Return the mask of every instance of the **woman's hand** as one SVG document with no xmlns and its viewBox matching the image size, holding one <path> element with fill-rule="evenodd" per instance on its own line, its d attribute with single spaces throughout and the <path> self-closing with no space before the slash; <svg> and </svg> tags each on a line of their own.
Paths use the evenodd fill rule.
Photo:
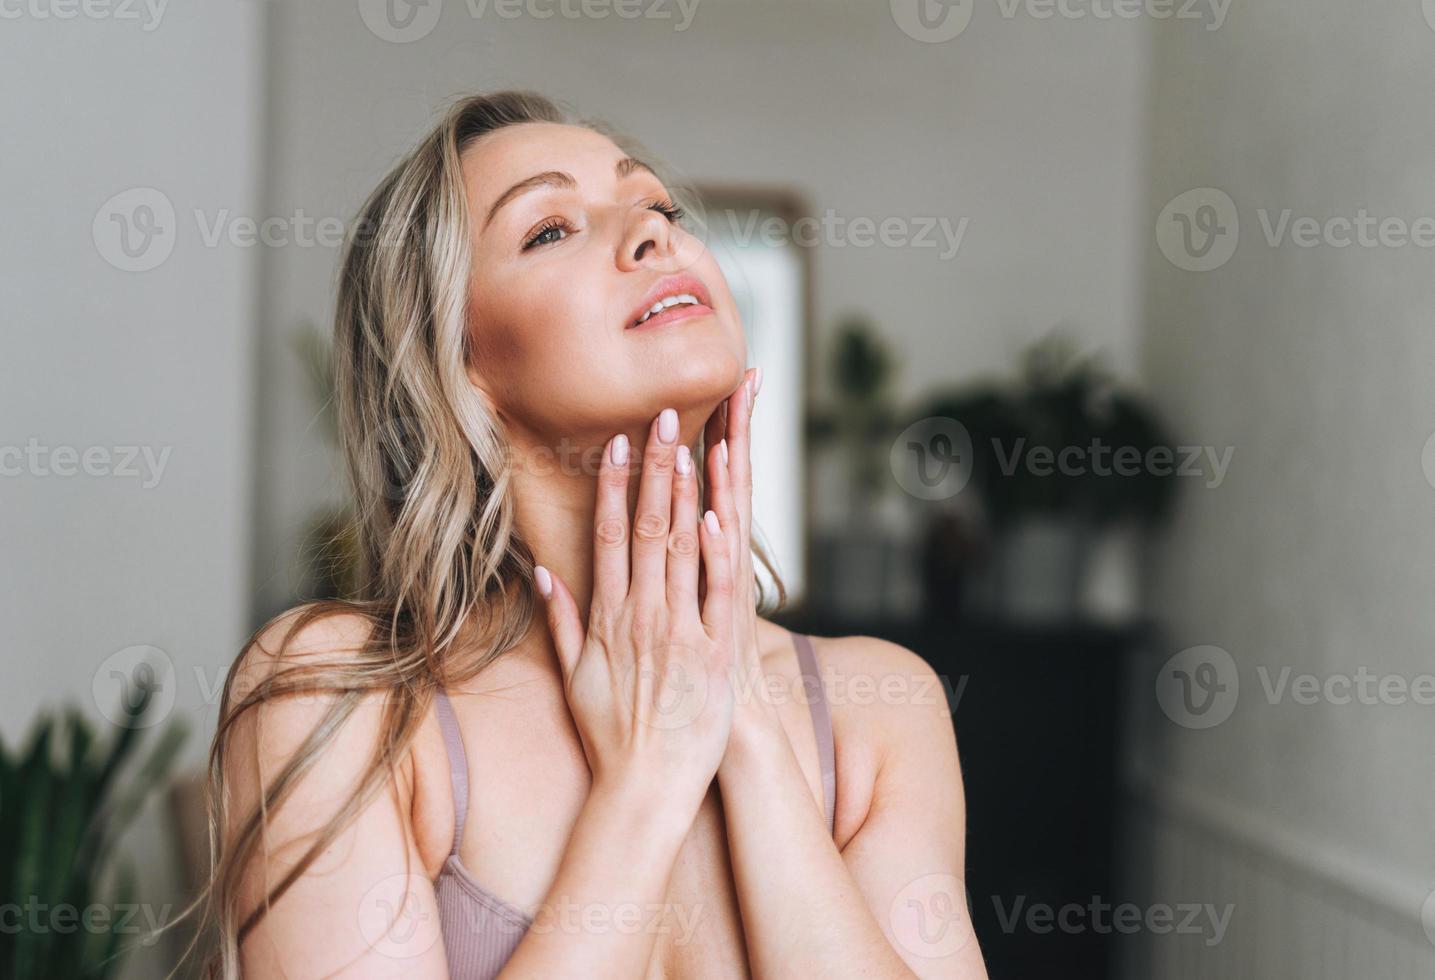
<svg viewBox="0 0 1435 980">
<path fill-rule="evenodd" d="M 733 716 L 733 697 L 729 679 L 733 646 L 732 571 L 720 516 L 709 513 L 699 520 L 696 477 L 689 447 L 677 445 L 678 422 L 675 410 L 666 409 L 655 419 L 646 442 L 635 516 L 630 527 L 628 511 L 629 445 L 621 433 L 608 442 L 600 468 L 595 516 L 593 593 L 586 632 L 572 594 L 560 580 L 540 565 L 535 570 L 537 585 L 547 600 L 548 621 L 563 673 L 566 696 L 597 786 L 638 786 L 653 799 L 688 805 L 695 814 L 724 754 Z M 698 595 L 700 555 L 707 582 L 705 598 Z"/>
<path fill-rule="evenodd" d="M 705 432 L 706 456 L 706 489 L 709 507 L 716 512 L 726 537 L 732 584 L 733 690 L 737 693 L 733 737 L 739 740 L 755 737 L 764 738 L 781 731 L 776 709 L 767 696 L 767 688 L 757 637 L 756 590 L 751 546 L 752 474 L 750 451 L 750 424 L 754 402 L 761 385 L 761 368 L 746 371 L 742 383 L 710 416 Z"/>
</svg>

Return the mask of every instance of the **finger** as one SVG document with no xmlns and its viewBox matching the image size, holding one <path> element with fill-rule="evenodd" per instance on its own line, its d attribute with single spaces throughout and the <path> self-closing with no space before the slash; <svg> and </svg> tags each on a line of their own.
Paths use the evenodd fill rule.
<svg viewBox="0 0 1435 980">
<path fill-rule="evenodd" d="M 711 447 L 717 444 L 725 435 L 727 398 L 725 399 L 714 408 L 705 425 L 703 443 L 705 447 Z"/>
<path fill-rule="evenodd" d="M 632 536 L 631 578 L 628 592 L 631 597 L 660 600 L 665 591 L 668 536 L 671 525 L 672 474 L 675 461 L 678 422 L 676 410 L 669 408 L 663 410 L 651 425 L 646 443 Z"/>
<path fill-rule="evenodd" d="M 737 513 L 737 533 L 740 540 L 748 541 L 751 533 L 751 504 L 752 490 L 750 436 L 750 425 L 757 374 L 755 369 L 745 373 L 743 383 L 739 387 L 729 405 L 725 437 L 729 452 L 729 482 Z"/>
<path fill-rule="evenodd" d="M 701 619 L 710 637 L 722 643 L 730 642 L 732 630 L 732 609 L 733 577 L 728 549 L 728 538 L 716 513 L 710 509 L 704 516 L 700 537 L 706 583 Z"/>
<path fill-rule="evenodd" d="M 677 450 L 673 480 L 672 525 L 668 540 L 667 571 L 667 595 L 670 609 L 698 613 L 697 594 L 700 559 L 698 500 L 696 474 L 690 450 L 687 445 L 680 445 Z"/>
<path fill-rule="evenodd" d="M 584 644 L 585 632 L 576 603 L 571 593 L 561 579 L 543 566 L 537 565 L 534 569 L 534 577 L 539 593 L 543 596 L 548 625 L 560 663 L 565 683 L 571 678 Z"/>
<path fill-rule="evenodd" d="M 611 439 L 603 454 L 597 484 L 597 497 L 595 505 L 593 607 L 611 611 L 621 606 L 629 586 L 629 534 L 628 495 L 630 446 L 626 435 L 618 434 Z"/>
<path fill-rule="evenodd" d="M 707 507 L 716 512 L 727 541 L 729 559 L 737 570 L 741 567 L 741 551 L 745 549 L 745 540 L 740 535 L 740 523 L 730 481 L 731 452 L 727 442 L 724 438 L 708 450 L 707 473 Z"/>
</svg>

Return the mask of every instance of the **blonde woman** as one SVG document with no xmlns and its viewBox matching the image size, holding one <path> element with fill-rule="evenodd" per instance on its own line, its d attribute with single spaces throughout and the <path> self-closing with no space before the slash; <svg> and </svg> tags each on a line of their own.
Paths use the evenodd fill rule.
<svg viewBox="0 0 1435 980">
<path fill-rule="evenodd" d="M 657 173 L 604 132 L 528 92 L 465 98 L 393 169 L 365 204 L 343 255 L 336 320 L 339 414 L 360 520 L 367 584 L 358 597 L 297 608 L 261 629 L 231 672 L 211 758 L 212 829 L 216 852 L 208 904 L 220 941 L 209 972 L 227 978 L 758 977 L 984 977 L 962 886 L 964 805 L 951 719 L 932 671 L 906 649 L 875 639 L 798 637 L 760 617 L 750 532 L 749 428 L 763 376 L 747 369 L 743 329 L 725 280 Z"/>
</svg>

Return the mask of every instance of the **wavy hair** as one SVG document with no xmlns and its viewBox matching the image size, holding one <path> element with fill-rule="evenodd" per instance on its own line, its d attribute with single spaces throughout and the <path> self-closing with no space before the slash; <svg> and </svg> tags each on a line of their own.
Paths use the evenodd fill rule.
<svg viewBox="0 0 1435 980">
<path fill-rule="evenodd" d="M 201 936 L 212 934 L 204 974 L 217 980 L 238 980 L 240 944 L 271 907 L 394 777 L 441 685 L 460 683 L 481 671 L 525 636 L 536 608 L 532 553 L 515 531 L 511 457 L 500 423 L 474 391 L 466 369 L 474 357 L 466 315 L 470 264 L 469 217 L 460 161 L 465 148 L 486 134 L 523 122 L 548 122 L 587 126 L 626 148 L 635 144 L 533 92 L 505 91 L 459 99 L 369 195 L 348 233 L 339 270 L 334 335 L 335 385 L 340 442 L 352 487 L 354 528 L 362 568 L 353 595 L 308 603 L 271 620 L 255 632 L 226 677 L 218 724 L 209 755 L 207 798 L 211 858 L 208 882 L 190 909 L 203 905 Z M 298 861 L 241 922 L 238 885 L 250 862 L 267 857 L 267 816 L 284 805 L 365 696 L 383 694 L 382 722 L 362 776 Z M 264 783 L 250 812 L 230 814 L 225 779 L 231 736 L 245 714 L 274 699 L 322 694 L 327 710 L 280 770 Z M 363 624 L 361 637 L 315 656 L 289 657 L 292 640 L 316 622 L 339 616 Z M 773 604 L 757 578 L 760 608 L 781 608 L 787 595 L 774 564 L 754 536 L 750 545 L 777 588 Z M 262 677 L 245 668 L 253 649 L 265 655 Z M 670 185 L 675 197 L 695 201 L 690 189 Z"/>
</svg>

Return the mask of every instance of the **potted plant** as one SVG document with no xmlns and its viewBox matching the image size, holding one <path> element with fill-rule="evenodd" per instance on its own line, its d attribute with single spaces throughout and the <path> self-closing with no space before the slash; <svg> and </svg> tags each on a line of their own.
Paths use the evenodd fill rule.
<svg viewBox="0 0 1435 980">
<path fill-rule="evenodd" d="M 883 611 L 901 560 L 901 502 L 892 498 L 888 457 L 898 415 L 891 391 L 894 359 L 869 317 L 852 312 L 837 324 L 830 378 L 837 399 L 830 405 L 809 410 L 806 435 L 812 448 L 835 450 L 844 469 L 847 494 L 844 523 L 817 545 L 824 552 L 813 565 L 829 577 L 814 591 L 850 616 L 876 615 Z"/>
<path fill-rule="evenodd" d="M 0 743 L 0 833 L 7 845 L 0 849 L 0 893 L 28 908 L 15 922 L 18 928 L 0 928 L 0 975 L 15 980 L 107 980 L 117 974 L 129 947 L 145 939 L 136 933 L 147 918 L 121 915 L 134 896 L 134 870 L 115 860 L 115 844 L 152 794 L 160 789 L 186 734 L 183 724 L 173 723 L 158 736 L 143 762 L 129 772 L 124 768 L 138 750 L 155 689 L 144 674 L 136 674 L 137 698 L 121 703 L 122 720 L 113 737 L 103 743 L 78 709 L 66 709 L 60 718 L 42 715 L 23 750 L 14 753 Z"/>
<path fill-rule="evenodd" d="M 1153 410 L 1142 396 L 1119 382 L 1097 357 L 1080 352 L 1068 338 L 1054 333 L 1026 350 L 1015 378 L 985 380 L 932 396 L 920 406 L 916 418 L 945 417 L 962 424 L 971 440 L 970 476 L 962 493 L 975 494 L 991 545 L 993 602 L 1002 614 L 1029 619 L 1055 620 L 1075 618 L 1089 593 L 1092 556 L 1097 546 L 1119 535 L 1139 539 L 1169 511 L 1174 489 L 1171 468 L 1147 465 L 1153 451 L 1170 447 Z M 1115 466 L 1118 449 L 1124 464 Z"/>
</svg>

